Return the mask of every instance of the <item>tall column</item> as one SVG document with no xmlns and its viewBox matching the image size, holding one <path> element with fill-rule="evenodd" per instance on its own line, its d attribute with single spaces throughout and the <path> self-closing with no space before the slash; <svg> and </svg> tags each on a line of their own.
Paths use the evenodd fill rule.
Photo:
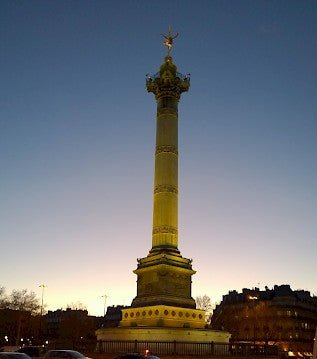
<svg viewBox="0 0 317 359">
<path fill-rule="evenodd" d="M 152 247 L 151 253 L 163 250 L 178 252 L 178 102 L 182 92 L 188 91 L 189 87 L 189 76 L 184 76 L 177 72 L 177 69 L 171 57 L 167 56 L 158 73 L 152 77 L 148 76 L 147 81 L 147 90 L 155 94 L 157 105 L 156 141 L 155 156 L 154 190 L 153 213 Z"/>
<path fill-rule="evenodd" d="M 147 75 L 147 90 L 155 95 L 157 103 L 157 115 L 155 161 L 154 186 L 153 217 L 152 247 L 147 257 L 138 259 L 138 266 L 134 272 L 137 276 L 137 295 L 133 300 L 131 306 L 137 308 L 148 306 L 161 305 L 195 309 L 195 302 L 191 295 L 191 276 L 196 273 L 192 268 L 192 259 L 183 258 L 178 249 L 178 103 L 182 92 L 189 91 L 189 75 L 185 76 L 179 73 L 171 57 L 167 55 L 158 73 L 152 76 Z"/>
</svg>

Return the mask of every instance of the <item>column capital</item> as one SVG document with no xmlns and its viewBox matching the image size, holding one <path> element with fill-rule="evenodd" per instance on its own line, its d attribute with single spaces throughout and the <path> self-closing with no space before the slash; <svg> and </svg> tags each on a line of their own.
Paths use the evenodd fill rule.
<svg viewBox="0 0 317 359">
<path fill-rule="evenodd" d="M 161 66 L 159 71 L 154 75 L 146 75 L 146 83 L 147 91 L 151 92 L 155 95 L 157 100 L 163 97 L 173 97 L 179 100 L 181 92 L 188 92 L 190 85 L 190 74 L 184 75 L 178 72 L 177 73 L 177 68 L 173 61 L 172 57 L 166 55 L 164 63 Z"/>
</svg>

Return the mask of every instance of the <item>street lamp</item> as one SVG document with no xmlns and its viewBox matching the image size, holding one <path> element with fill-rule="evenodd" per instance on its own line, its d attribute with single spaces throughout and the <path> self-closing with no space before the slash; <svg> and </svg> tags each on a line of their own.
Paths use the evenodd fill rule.
<svg viewBox="0 0 317 359">
<path fill-rule="evenodd" d="M 39 289 L 40 287 L 42 291 L 41 296 L 41 313 L 40 317 L 39 334 L 41 340 L 42 337 L 42 321 L 44 305 L 44 289 L 48 287 L 46 286 L 48 285 L 42 284 L 40 286 L 39 284 Z"/>
<path fill-rule="evenodd" d="M 44 301 L 43 303 L 44 295 L 44 289 L 48 287 L 46 286 L 48 285 L 42 284 L 38 286 L 42 289 L 41 300 L 41 317 L 43 314 L 43 305 Z"/>
<path fill-rule="evenodd" d="M 255 301 L 258 300 L 258 297 L 254 295 L 249 295 L 248 299 L 252 301 L 253 305 L 252 304 L 253 312 L 253 341 L 254 347 L 256 343 L 256 324 L 255 307 Z M 255 351 L 255 347 L 254 348 Z"/>
<path fill-rule="evenodd" d="M 103 299 L 104 297 L 104 317 L 106 313 L 106 301 L 108 297 L 105 293 L 102 297 Z"/>
</svg>

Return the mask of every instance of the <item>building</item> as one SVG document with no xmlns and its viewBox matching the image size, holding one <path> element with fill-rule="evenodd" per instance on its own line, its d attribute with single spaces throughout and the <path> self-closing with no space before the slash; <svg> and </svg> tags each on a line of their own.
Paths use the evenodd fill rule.
<svg viewBox="0 0 317 359">
<path fill-rule="evenodd" d="M 98 324 L 98 318 L 93 316 L 89 316 L 87 310 L 66 308 L 66 310 L 61 309 L 54 311 L 50 311 L 45 315 L 46 321 L 46 325 L 45 338 L 48 342 L 50 348 L 55 348 L 57 349 L 65 347 L 71 348 L 83 351 L 85 351 L 90 347 L 94 348 L 95 344 L 95 330 Z"/>
<path fill-rule="evenodd" d="M 280 349 L 285 351 L 305 353 L 311 353 L 313 349 L 313 342 L 317 321 L 317 296 L 310 296 L 310 292 L 302 290 L 292 290 L 289 285 L 275 285 L 273 289 L 266 287 L 263 292 L 259 288 L 249 289 L 243 289 L 241 294 L 234 290 L 223 296 L 222 302 L 215 309 L 211 321 L 211 327 L 214 329 L 222 329 L 227 330 L 232 334 L 231 341 L 262 343 L 274 345 L 278 345 Z"/>
<path fill-rule="evenodd" d="M 0 310 L 0 346 L 15 345 L 17 346 L 25 344 L 27 345 L 36 344 L 38 339 L 41 325 L 41 317 L 38 315 L 32 315 L 31 311 L 20 310 L 16 310 L 5 308 Z"/>
<path fill-rule="evenodd" d="M 112 327 L 117 327 L 122 319 L 122 309 L 126 308 L 127 307 L 122 305 L 118 305 L 116 306 L 108 306 L 107 309 L 105 316 L 101 318 L 100 326 L 99 327 L 107 328 Z"/>
</svg>

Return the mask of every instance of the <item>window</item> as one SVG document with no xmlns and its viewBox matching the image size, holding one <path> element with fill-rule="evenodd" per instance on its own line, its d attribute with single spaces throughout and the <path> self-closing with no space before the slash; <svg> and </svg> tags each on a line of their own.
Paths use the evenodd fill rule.
<svg viewBox="0 0 317 359">
<path fill-rule="evenodd" d="M 309 329 L 309 324 L 307 322 L 303 322 L 302 324 L 302 328 L 305 329 Z"/>
</svg>

